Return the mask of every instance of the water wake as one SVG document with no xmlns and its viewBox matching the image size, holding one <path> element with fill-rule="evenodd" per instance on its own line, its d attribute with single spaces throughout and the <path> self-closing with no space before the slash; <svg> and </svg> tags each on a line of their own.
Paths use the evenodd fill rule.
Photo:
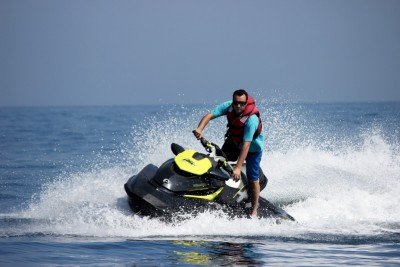
<svg viewBox="0 0 400 267">
<path fill-rule="evenodd" d="M 154 219 L 142 218 L 134 215 L 130 212 L 123 186 L 127 179 L 149 163 L 159 165 L 173 154 L 169 150 L 170 143 L 173 142 L 202 151 L 202 147 L 190 135 L 203 113 L 202 109 L 178 107 L 177 110 L 167 110 L 162 117 L 150 116 L 144 119 L 143 125 L 133 125 L 131 137 L 122 146 L 121 150 L 125 151 L 124 159 L 117 161 L 125 163 L 105 167 L 97 166 L 84 172 L 70 173 L 48 183 L 33 199 L 28 209 L 14 214 L 1 215 L 0 219 L 5 226 L 2 235 L 19 235 L 37 233 L 61 235 L 137 238 L 197 236 L 198 237 L 215 236 L 242 237 L 257 236 L 302 238 L 329 235 L 360 236 L 377 236 L 400 232 L 400 162 L 399 147 L 396 139 L 389 139 L 374 129 L 358 133 L 351 138 L 334 136 L 327 146 L 326 131 L 317 137 L 318 133 L 304 138 L 305 128 L 294 123 L 283 131 L 288 120 L 293 120 L 294 110 L 285 112 L 288 118 L 279 124 L 282 117 L 272 110 L 268 113 L 277 115 L 266 123 L 268 140 L 261 166 L 270 180 L 268 186 L 261 195 L 273 202 L 283 206 L 297 221 L 278 224 L 272 220 L 231 219 L 218 212 L 207 212 L 173 224 Z M 224 121 L 212 121 L 205 135 L 213 141 L 223 140 Z M 10 218 L 22 220 L 18 227 L 10 223 Z M 299 134 L 292 134 L 297 131 L 303 131 Z"/>
</svg>

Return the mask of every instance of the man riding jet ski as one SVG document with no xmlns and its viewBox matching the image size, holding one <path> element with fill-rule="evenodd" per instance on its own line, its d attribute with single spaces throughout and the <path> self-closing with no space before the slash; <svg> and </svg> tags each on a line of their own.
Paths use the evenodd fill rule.
<svg viewBox="0 0 400 267">
<path fill-rule="evenodd" d="M 162 164 L 159 168 L 152 164 L 145 166 L 138 174 L 131 177 L 124 186 L 129 199 L 129 204 L 134 213 L 139 215 L 171 219 L 178 215 L 190 213 L 194 214 L 208 210 L 222 210 L 232 216 L 242 217 L 247 215 L 251 207 L 251 202 L 248 192 L 248 184 L 244 170 L 242 170 L 241 179 L 237 182 L 233 180 L 231 176 L 233 169 L 220 148 L 201 137 L 201 143 L 209 154 L 203 154 L 190 149 L 186 149 L 172 142 L 171 149 L 175 156 Z M 285 219 L 294 221 L 293 217 L 280 208 L 260 196 L 258 217 L 264 218 L 269 217 L 274 217 L 278 219 Z M 260 184 L 261 190 L 265 188 L 268 180 L 260 170 Z"/>
</svg>

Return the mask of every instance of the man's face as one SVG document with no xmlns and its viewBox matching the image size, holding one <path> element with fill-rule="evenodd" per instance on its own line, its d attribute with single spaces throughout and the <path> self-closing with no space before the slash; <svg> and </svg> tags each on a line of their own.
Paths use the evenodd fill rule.
<svg viewBox="0 0 400 267">
<path fill-rule="evenodd" d="M 233 108 L 236 114 L 241 114 L 244 110 L 246 106 L 246 96 L 244 93 L 242 96 L 237 96 L 236 94 L 233 98 Z"/>
</svg>

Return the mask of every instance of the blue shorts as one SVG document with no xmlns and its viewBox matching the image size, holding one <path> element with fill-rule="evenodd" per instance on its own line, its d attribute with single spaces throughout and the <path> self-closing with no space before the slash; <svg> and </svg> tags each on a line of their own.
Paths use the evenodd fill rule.
<svg viewBox="0 0 400 267">
<path fill-rule="evenodd" d="M 248 154 L 246 158 L 246 174 L 249 181 L 256 181 L 259 179 L 260 173 L 260 164 L 262 155 L 262 151 L 258 151 L 260 152 L 248 152 Z"/>
</svg>

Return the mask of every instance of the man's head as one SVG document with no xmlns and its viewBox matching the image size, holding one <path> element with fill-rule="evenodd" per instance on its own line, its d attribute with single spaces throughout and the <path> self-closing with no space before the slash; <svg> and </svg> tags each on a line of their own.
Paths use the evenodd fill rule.
<svg viewBox="0 0 400 267">
<path fill-rule="evenodd" d="M 239 89 L 239 90 L 234 91 L 233 96 L 233 101 L 232 105 L 234 110 L 236 114 L 241 114 L 244 110 L 246 106 L 248 96 L 247 92 L 243 89 Z"/>
</svg>

